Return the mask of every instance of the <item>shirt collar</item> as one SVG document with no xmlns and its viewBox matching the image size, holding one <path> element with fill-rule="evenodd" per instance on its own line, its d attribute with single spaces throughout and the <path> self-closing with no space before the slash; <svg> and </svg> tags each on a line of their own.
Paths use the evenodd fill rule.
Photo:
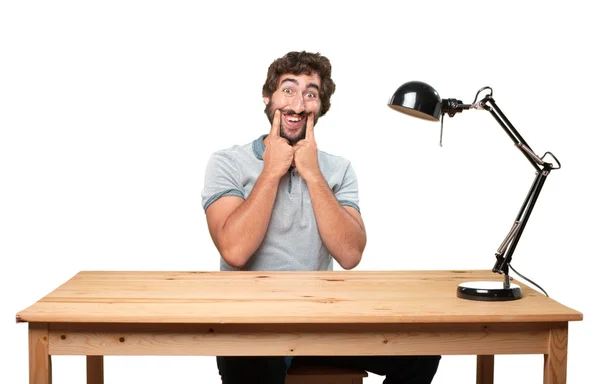
<svg viewBox="0 0 600 384">
<path fill-rule="evenodd" d="M 264 139 L 267 135 L 266 133 L 255 140 L 253 142 L 252 146 L 254 154 L 258 160 L 263 160 L 263 154 L 265 150 Z"/>
</svg>

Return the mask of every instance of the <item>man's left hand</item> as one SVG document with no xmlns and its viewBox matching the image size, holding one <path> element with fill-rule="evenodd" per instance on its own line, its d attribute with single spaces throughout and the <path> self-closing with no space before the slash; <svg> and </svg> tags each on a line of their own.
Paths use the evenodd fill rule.
<svg viewBox="0 0 600 384">
<path fill-rule="evenodd" d="M 293 146 L 294 152 L 294 158 L 295 166 L 299 174 L 305 181 L 309 182 L 323 177 L 322 176 L 318 163 L 318 156 L 317 145 L 314 136 L 314 115 L 312 112 L 307 118 L 307 123 L 305 139 L 299 141 Z"/>
</svg>

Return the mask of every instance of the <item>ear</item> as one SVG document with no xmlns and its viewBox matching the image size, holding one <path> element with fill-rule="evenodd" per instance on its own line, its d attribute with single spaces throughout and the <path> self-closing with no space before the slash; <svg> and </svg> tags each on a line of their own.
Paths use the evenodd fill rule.
<svg viewBox="0 0 600 384">
<path fill-rule="evenodd" d="M 263 97 L 264 104 L 267 105 L 269 104 L 270 100 L 270 98 L 268 97 Z"/>
</svg>

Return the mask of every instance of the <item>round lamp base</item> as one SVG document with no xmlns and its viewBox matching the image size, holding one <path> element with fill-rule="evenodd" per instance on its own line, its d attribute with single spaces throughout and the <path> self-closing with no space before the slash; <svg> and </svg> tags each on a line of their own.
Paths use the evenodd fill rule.
<svg viewBox="0 0 600 384">
<path fill-rule="evenodd" d="M 511 283 L 509 288 L 504 288 L 504 284 L 501 282 L 477 281 L 475 282 L 466 282 L 459 285 L 457 289 L 457 297 L 464 299 L 479 301 L 507 301 L 520 299 L 522 296 L 521 289 L 518 285 Z"/>
</svg>

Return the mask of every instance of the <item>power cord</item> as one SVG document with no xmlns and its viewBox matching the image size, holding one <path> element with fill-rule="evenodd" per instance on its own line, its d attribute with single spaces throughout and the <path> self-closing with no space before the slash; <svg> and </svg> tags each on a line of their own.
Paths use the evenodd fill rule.
<svg viewBox="0 0 600 384">
<path fill-rule="evenodd" d="M 548 297 L 550 297 L 549 296 L 545 290 L 540 286 L 536 283 L 526 277 L 522 275 L 517 271 L 513 268 L 511 264 L 509 264 L 509 268 L 519 276 L 523 279 L 534 285 L 538 288 Z"/>
</svg>

